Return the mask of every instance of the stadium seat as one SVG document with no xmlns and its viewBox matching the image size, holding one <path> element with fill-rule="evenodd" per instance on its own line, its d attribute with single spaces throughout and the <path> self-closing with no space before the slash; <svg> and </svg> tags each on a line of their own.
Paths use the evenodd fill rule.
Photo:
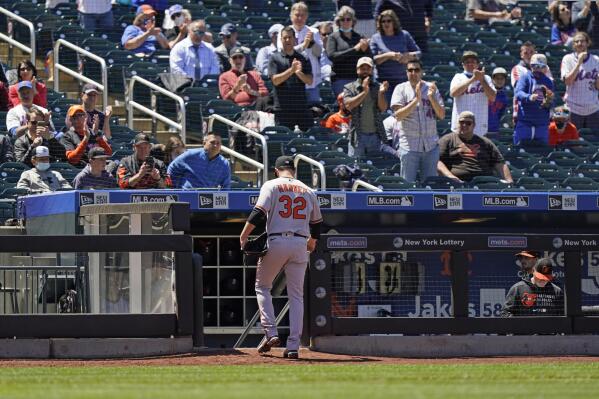
<svg viewBox="0 0 599 399">
<path fill-rule="evenodd" d="M 564 142 L 557 146 L 557 149 L 571 152 L 578 156 L 582 158 L 590 158 L 596 153 L 598 149 L 595 145 L 590 142 L 582 140 L 569 140 Z"/>
<path fill-rule="evenodd" d="M 508 164 L 520 169 L 527 169 L 531 166 L 536 163 L 540 163 L 541 158 L 535 156 L 524 151 L 520 151 L 516 150 L 517 151 L 509 151 L 503 154 L 504 158 Z"/>
<path fill-rule="evenodd" d="M 495 176 L 476 176 L 468 183 L 467 187 L 478 190 L 500 190 L 505 189 L 510 187 L 509 183 L 502 182 L 500 178 Z"/>
<path fill-rule="evenodd" d="M 590 177 L 569 177 L 564 180 L 560 183 L 561 188 L 568 190 L 581 191 L 595 191 L 599 190 L 599 184 Z"/>
<path fill-rule="evenodd" d="M 532 177 L 539 177 L 544 179 L 553 183 L 558 183 L 571 176 L 570 170 L 564 169 L 557 165 L 548 163 L 539 163 L 533 165 L 529 168 L 529 172 Z"/>
<path fill-rule="evenodd" d="M 546 144 L 538 140 L 522 140 L 518 146 L 512 148 L 517 151 L 521 149 L 530 154 L 538 156 L 545 156 L 552 152 L 554 149 Z"/>
<path fill-rule="evenodd" d="M 438 190 L 453 190 L 457 188 L 461 188 L 464 187 L 464 184 L 457 181 L 444 176 L 428 176 L 422 183 L 422 187 L 427 189 Z"/>
<path fill-rule="evenodd" d="M 578 166 L 573 170 L 573 175 L 580 177 L 587 177 L 591 178 L 596 181 L 599 181 L 599 165 L 595 164 L 583 164 Z"/>
<path fill-rule="evenodd" d="M 586 163 L 585 159 L 578 156 L 573 153 L 564 151 L 554 151 L 549 154 L 546 158 L 550 163 L 554 163 L 560 166 L 568 168 L 574 168 L 581 164 Z"/>
<path fill-rule="evenodd" d="M 546 180 L 542 178 L 526 176 L 523 176 L 518 179 L 515 186 L 528 190 L 535 191 L 548 191 L 557 188 L 558 184 L 551 183 Z"/>
</svg>

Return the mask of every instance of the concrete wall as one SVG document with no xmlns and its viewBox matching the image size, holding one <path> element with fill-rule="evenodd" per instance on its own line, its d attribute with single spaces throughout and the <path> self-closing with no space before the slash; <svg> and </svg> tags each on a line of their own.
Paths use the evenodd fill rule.
<svg viewBox="0 0 599 399">
<path fill-rule="evenodd" d="M 573 336 L 553 335 L 523 336 L 492 336 L 482 335 L 460 336 L 388 336 L 336 336 L 316 337 L 312 339 L 311 346 L 312 350 L 330 353 L 364 356 L 380 356 L 418 358 L 480 357 L 503 356 L 559 356 L 576 355 L 599 356 L 599 337 L 592 335 L 577 335 Z"/>
</svg>

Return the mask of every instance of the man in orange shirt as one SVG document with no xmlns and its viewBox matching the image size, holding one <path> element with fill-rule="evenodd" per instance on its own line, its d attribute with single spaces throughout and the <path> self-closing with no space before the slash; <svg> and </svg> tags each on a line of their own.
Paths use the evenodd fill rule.
<svg viewBox="0 0 599 399">
<path fill-rule="evenodd" d="M 349 131 L 349 125 L 351 121 L 351 113 L 345 108 L 343 100 L 343 93 L 341 93 L 337 96 L 337 100 L 339 107 L 339 111 L 331 115 L 325 120 L 321 122 L 321 125 L 332 130 L 336 133 L 344 134 Z"/>
<path fill-rule="evenodd" d="M 219 78 L 219 88 L 220 94 L 223 99 L 232 101 L 241 107 L 254 105 L 258 98 L 267 97 L 268 91 L 259 73 L 254 70 L 245 71 L 246 59 L 246 55 L 240 47 L 236 47 L 231 50 L 229 61 L 231 65 L 231 69 L 221 74 Z"/>
<path fill-rule="evenodd" d="M 555 108 L 553 116 L 549 126 L 549 146 L 556 146 L 563 142 L 570 140 L 579 140 L 579 135 L 578 130 L 574 124 L 570 122 L 570 113 L 568 109 L 562 106 Z"/>
</svg>

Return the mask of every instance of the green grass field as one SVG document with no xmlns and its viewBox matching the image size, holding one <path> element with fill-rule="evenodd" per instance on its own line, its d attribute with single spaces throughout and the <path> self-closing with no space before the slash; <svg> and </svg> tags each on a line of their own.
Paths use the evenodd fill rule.
<svg viewBox="0 0 599 399">
<path fill-rule="evenodd" d="M 112 399 L 131 398 L 212 398 L 275 398 L 279 399 L 292 398 L 366 398 L 370 399 L 383 398 L 486 398 L 557 398 L 562 399 L 599 397 L 599 363 L 580 362 L 497 364 L 458 364 L 448 365 L 375 365 L 371 364 L 331 365 L 185 366 L 87 367 L 52 367 L 0 368 L 0 398 L 62 398 L 108 398 Z"/>
</svg>

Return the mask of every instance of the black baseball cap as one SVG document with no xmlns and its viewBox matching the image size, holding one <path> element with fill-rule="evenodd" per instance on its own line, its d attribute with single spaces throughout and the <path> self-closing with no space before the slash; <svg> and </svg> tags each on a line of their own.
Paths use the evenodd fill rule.
<svg viewBox="0 0 599 399">
<path fill-rule="evenodd" d="M 236 55 L 246 55 L 241 47 L 235 47 L 230 51 L 229 55 L 231 58 L 235 56 Z"/>
<path fill-rule="evenodd" d="M 284 155 L 277 158 L 275 162 L 275 168 L 279 169 L 280 168 L 295 168 L 294 163 L 294 159 L 292 156 L 288 156 Z"/>
<path fill-rule="evenodd" d="M 150 143 L 151 143 L 150 138 L 147 134 L 143 133 L 139 133 L 135 136 L 134 143 L 137 144 L 145 142 Z"/>
<path fill-rule="evenodd" d="M 106 153 L 104 148 L 100 147 L 94 147 L 89 151 L 88 156 L 89 159 L 110 158 L 109 157 Z"/>
</svg>

